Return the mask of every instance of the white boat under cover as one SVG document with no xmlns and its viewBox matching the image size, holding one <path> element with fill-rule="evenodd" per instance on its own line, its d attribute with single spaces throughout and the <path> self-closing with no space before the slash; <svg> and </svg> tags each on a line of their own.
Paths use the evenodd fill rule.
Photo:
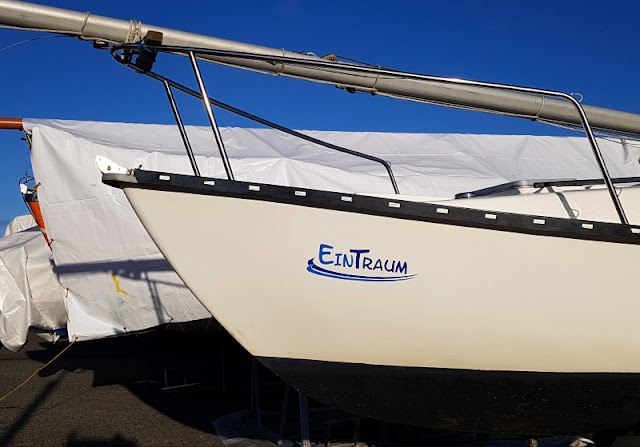
<svg viewBox="0 0 640 447">
<path fill-rule="evenodd" d="M 26 342 L 29 329 L 50 330 L 65 329 L 67 318 L 64 302 L 65 291 L 60 285 L 51 265 L 52 253 L 31 215 L 19 216 L 8 225 L 4 237 L 0 238 L 0 343 L 12 351 L 18 351 Z"/>
</svg>

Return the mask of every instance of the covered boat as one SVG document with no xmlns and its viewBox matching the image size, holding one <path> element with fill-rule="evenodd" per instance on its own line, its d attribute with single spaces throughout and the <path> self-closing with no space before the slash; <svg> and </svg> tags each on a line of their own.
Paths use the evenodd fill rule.
<svg viewBox="0 0 640 447">
<path fill-rule="evenodd" d="M 210 314 L 190 292 L 163 257 L 144 229 L 122 193 L 102 184 L 95 166 L 95 158 L 98 152 L 152 166 L 147 160 L 155 160 L 152 165 L 175 171 L 183 162 L 179 158 L 166 155 L 161 142 L 155 147 L 147 135 L 154 134 L 155 126 L 148 126 L 50 120 L 0 120 L 13 123 L 27 135 L 34 174 L 37 180 L 38 207 L 33 207 L 33 191 L 25 188 L 25 196 L 40 221 L 41 231 L 14 234 L 1 238 L 0 249 L 11 247 L 13 255 L 0 254 L 6 275 L 0 280 L 8 284 L 0 289 L 1 316 L 6 329 L 0 340 L 8 348 L 17 350 L 25 344 L 30 327 L 45 329 L 67 328 L 70 340 L 89 340 L 128 334 L 164 325 L 211 318 Z M 135 140 L 127 137 L 135 132 L 147 141 L 145 150 L 135 151 Z M 174 138 L 176 145 L 180 144 L 179 132 L 174 129 L 163 134 L 167 140 Z M 30 272 L 30 264 L 37 265 L 40 277 Z M 40 310 L 30 320 L 28 307 Z M 123 144 L 119 144 L 112 134 L 117 134 Z M 46 223 L 46 237 L 41 235 Z M 41 321 L 57 323 L 43 325 Z M 39 304 L 39 300 L 52 303 Z M 49 278 L 47 283 L 40 278 Z"/>
<path fill-rule="evenodd" d="M 55 331 L 66 328 L 67 319 L 64 303 L 65 290 L 61 286 L 51 266 L 51 251 L 31 215 L 19 216 L 9 224 L 4 236 L 0 238 L 0 344 L 13 351 L 17 351 L 25 344 L 30 328 L 39 332 L 55 333 Z"/>
</svg>

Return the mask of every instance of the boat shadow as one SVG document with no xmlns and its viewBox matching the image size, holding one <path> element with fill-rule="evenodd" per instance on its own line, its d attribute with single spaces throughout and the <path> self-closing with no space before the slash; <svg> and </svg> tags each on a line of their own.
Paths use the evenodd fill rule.
<svg viewBox="0 0 640 447">
<path fill-rule="evenodd" d="M 267 440 L 276 442 L 280 427 L 285 383 L 256 362 L 225 330 L 205 331 L 207 321 L 186 325 L 157 329 L 146 333 L 77 343 L 38 374 L 56 381 L 73 374 L 92 374 L 91 388 L 107 387 L 115 385 L 124 387 L 139 400 L 141 405 L 150 407 L 187 427 L 225 439 L 234 439 L 238 445 L 254 446 L 254 441 L 260 445 Z M 381 445 L 389 447 L 406 447 L 430 445 L 442 447 L 488 446 L 516 447 L 532 445 L 543 447 L 569 447 L 575 437 L 557 437 L 539 438 L 534 445 L 525 437 L 483 435 L 435 430 L 363 418 L 329 408 L 309 398 L 309 419 L 311 440 L 319 445 L 328 441 L 362 446 Z M 101 436 L 89 436 L 68 432 L 66 446 L 93 445 L 137 445 L 127 424 L 119 432 Z M 284 429 L 284 439 L 300 442 L 299 395 L 294 391 L 287 397 L 288 415 Z M 27 358 L 45 364 L 66 345 L 41 343 L 40 348 L 27 351 Z M 252 374 L 257 374 L 260 386 L 258 403 L 252 401 Z M 16 424 L 26 424 L 29 418 L 29 408 Z M 252 406 L 262 408 L 260 423 L 256 411 L 249 411 Z M 44 401 L 36 397 L 32 406 Z M 358 440 L 353 443 L 357 426 Z M 17 431 L 23 426 L 17 425 L 13 431 Z M 77 399 L 68 403 L 77 405 Z"/>
<path fill-rule="evenodd" d="M 206 433 L 215 434 L 212 421 L 224 414 L 248 408 L 250 404 L 251 358 L 230 336 L 205 320 L 152 330 L 145 333 L 77 343 L 52 363 L 38 373 L 40 378 L 52 380 L 78 375 L 91 375 L 89 389 L 76 391 L 79 396 L 100 387 L 123 387 L 139 400 L 141 407 L 152 407 L 154 411 L 167 416 L 183 425 Z M 31 349 L 25 353 L 28 358 L 43 364 L 48 362 L 65 347 L 67 343 L 39 343 L 39 349 Z M 96 440 L 99 445 L 136 445 L 127 443 L 127 426 L 117 435 L 122 437 L 124 444 L 118 444 L 119 439 L 108 437 Z M 84 434 L 75 436 L 70 432 L 67 445 L 86 445 Z M 80 405 L 78 411 L 82 413 L 82 403 L 70 398 L 68 402 L 59 405 Z M 113 412 L 123 412 L 114 403 L 104 402 L 106 406 L 113 405 Z M 136 412 L 136 408 L 126 410 Z"/>
<path fill-rule="evenodd" d="M 121 260 L 113 261 L 88 262 L 60 265 L 53 265 L 54 270 L 62 283 L 66 279 L 73 281 L 75 277 L 100 278 L 97 274 L 106 274 L 112 276 L 116 286 L 116 290 L 122 292 L 116 278 L 125 278 L 132 280 L 145 282 L 148 290 L 148 295 L 152 302 L 157 324 L 163 324 L 171 317 L 164 307 L 163 299 L 175 300 L 167 290 L 177 291 L 181 289 L 183 294 L 189 292 L 167 260 L 162 258 L 154 259 Z M 163 287 L 163 295 L 159 291 L 159 287 Z M 194 296 L 193 303 L 197 302 Z M 143 300 L 144 297 L 137 297 Z"/>
</svg>

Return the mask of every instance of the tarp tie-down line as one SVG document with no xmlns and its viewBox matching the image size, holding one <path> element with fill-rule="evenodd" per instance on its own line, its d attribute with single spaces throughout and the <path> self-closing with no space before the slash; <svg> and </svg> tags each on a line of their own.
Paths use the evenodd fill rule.
<svg viewBox="0 0 640 447">
<path fill-rule="evenodd" d="M 33 373 L 23 382 L 11 391 L 0 398 L 0 402 L 11 395 L 27 383 L 39 372 L 48 366 L 52 363 L 71 347 L 77 340 L 76 337 L 71 343 L 44 365 L 39 368 Z"/>
</svg>

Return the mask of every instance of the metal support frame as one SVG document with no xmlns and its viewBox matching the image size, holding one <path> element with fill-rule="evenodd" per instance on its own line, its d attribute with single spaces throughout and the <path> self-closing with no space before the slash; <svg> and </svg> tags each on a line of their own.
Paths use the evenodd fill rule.
<svg viewBox="0 0 640 447">
<path fill-rule="evenodd" d="M 283 403 L 281 411 L 281 417 L 279 430 L 279 434 L 277 444 L 278 446 L 282 446 L 284 443 L 284 435 L 287 415 L 288 407 L 288 403 L 291 386 L 290 384 L 285 382 L 285 386 Z"/>
<path fill-rule="evenodd" d="M 543 179 L 521 180 L 504 183 L 471 191 L 458 193 L 453 197 L 456 199 L 464 199 L 468 198 L 486 196 L 520 188 L 539 188 L 553 187 L 590 186 L 604 184 L 604 179 L 599 178 L 589 179 L 584 179 L 567 178 L 563 179 Z M 640 183 L 640 177 L 620 177 L 611 179 L 612 184 L 631 183 Z"/>
<path fill-rule="evenodd" d="M 190 161 L 195 175 L 201 177 L 194 154 L 187 135 L 186 130 L 184 126 L 177 107 L 174 96 L 172 92 L 171 87 L 166 80 L 163 83 L 166 92 L 177 124 L 184 144 Z"/>
<path fill-rule="evenodd" d="M 308 401 L 307 394 L 299 390 L 299 403 L 300 423 L 300 427 L 301 447 L 311 447 L 309 426 L 309 422 Z"/>
<path fill-rule="evenodd" d="M 208 95 L 193 51 L 189 51 L 188 53 L 194 72 L 202 97 L 206 112 L 210 122 L 226 173 L 229 180 L 234 180 L 233 174 L 223 141 L 208 98 Z"/>
<path fill-rule="evenodd" d="M 209 97 L 209 103 L 228 111 L 238 115 L 293 136 L 327 148 L 382 164 L 389 176 L 393 189 L 396 194 L 400 194 L 397 183 L 389 162 L 383 159 L 364 153 L 336 145 L 293 130 L 252 114 L 211 98 Z M 205 96 L 183 85 L 151 71 L 144 71 L 128 61 L 123 60 L 114 56 L 115 59 L 124 65 L 163 83 L 167 85 L 204 101 Z M 114 47 L 112 54 L 114 55 L 118 48 Z"/>
<path fill-rule="evenodd" d="M 299 390 L 298 391 L 299 413 L 300 435 L 300 447 L 311 447 L 309 424 L 309 418 L 308 399 L 307 394 Z M 290 395 L 291 385 L 285 382 L 284 398 L 281 413 L 281 417 L 277 445 L 280 446 L 284 445 L 285 438 L 284 438 L 288 407 L 289 395 Z"/>
<path fill-rule="evenodd" d="M 598 165 L 602 174 L 609 193 L 622 224 L 628 225 L 628 220 L 622 206 L 618 196 L 615 190 L 609 173 L 600 149 L 598 145 L 587 117 L 582 106 L 573 96 L 562 93 L 557 96 L 567 100 L 575 106 L 579 113 L 582 123 L 595 156 Z"/>
<path fill-rule="evenodd" d="M 333 150 L 369 160 L 383 165 L 389 176 L 393 189 L 396 194 L 400 194 L 397 183 L 389 162 L 381 158 L 326 142 L 321 140 L 285 127 L 232 106 L 217 100 L 209 98 L 211 104 L 238 115 L 293 136 L 301 139 Z M 168 83 L 171 87 L 198 98 L 202 100 L 202 95 L 191 89 L 183 85 L 155 73 L 151 72 L 142 73 L 164 83 Z M 128 66 L 135 68 L 132 64 Z"/>
<path fill-rule="evenodd" d="M 502 84 L 482 82 L 455 78 L 441 77 L 403 72 L 392 70 L 354 64 L 339 63 L 322 60 L 295 59 L 290 57 L 256 54 L 188 47 L 170 46 L 153 46 L 154 51 L 178 53 L 187 53 L 192 61 L 204 103 L 215 133 L 217 128 L 200 74 L 194 54 L 209 55 L 264 61 L 274 64 L 285 64 L 324 69 L 337 70 L 348 73 L 361 74 L 428 81 L 449 85 L 459 85 L 522 93 L 541 96 L 558 98 L 567 101 L 574 106 L 578 114 L 580 122 L 586 134 L 614 206 L 622 224 L 628 225 L 628 221 L 613 185 L 603 157 L 583 107 L 573 96 L 561 92 Z M 122 60 L 115 54 L 119 51 L 137 51 L 137 44 L 121 44 L 112 46 L 111 53 L 116 60 L 140 72 L 141 70 Z M 224 159 L 226 155 L 220 140 L 219 146 Z M 414 99 L 409 96 L 405 99 Z"/>
<path fill-rule="evenodd" d="M 254 357 L 252 357 L 251 376 L 251 412 L 255 411 L 256 415 L 257 426 L 260 431 L 261 429 L 261 415 L 260 396 L 259 373 L 259 365 L 258 360 Z"/>
</svg>

